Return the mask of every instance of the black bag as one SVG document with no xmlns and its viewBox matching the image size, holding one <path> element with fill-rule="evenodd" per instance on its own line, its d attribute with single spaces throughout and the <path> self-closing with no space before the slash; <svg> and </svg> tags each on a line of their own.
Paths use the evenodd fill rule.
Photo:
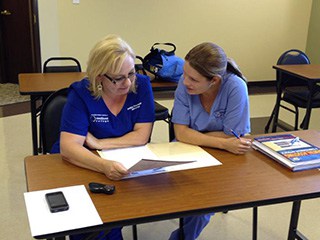
<svg viewBox="0 0 320 240">
<path fill-rule="evenodd" d="M 136 73 L 144 75 L 147 75 L 146 71 L 143 66 L 143 57 L 136 55 L 136 59 L 137 59 L 141 62 L 139 63 L 135 63 L 135 69 Z"/>
<path fill-rule="evenodd" d="M 150 53 L 145 56 L 143 60 L 143 68 L 152 73 L 156 76 L 166 81 L 174 82 L 178 82 L 183 73 L 183 68 L 184 60 L 181 58 L 175 55 L 176 46 L 172 43 L 154 43 L 150 50 Z M 154 47 L 158 45 L 165 45 L 173 47 L 174 50 L 168 51 Z"/>
</svg>

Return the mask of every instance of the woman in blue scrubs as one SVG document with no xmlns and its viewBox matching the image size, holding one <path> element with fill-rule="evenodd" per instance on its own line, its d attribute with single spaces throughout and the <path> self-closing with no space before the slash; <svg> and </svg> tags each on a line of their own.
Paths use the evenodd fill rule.
<svg viewBox="0 0 320 240">
<path fill-rule="evenodd" d="M 250 119 L 248 93 L 245 78 L 235 63 L 235 62 L 228 58 L 222 48 L 215 44 L 210 42 L 206 42 L 198 45 L 191 49 L 185 58 L 184 71 L 183 76 L 180 80 L 176 90 L 172 118 L 174 125 L 175 136 L 178 141 L 201 146 L 223 149 L 235 154 L 243 154 L 251 148 L 251 140 L 241 137 L 250 132 Z M 205 226 L 209 223 L 211 214 L 188 217 L 184 218 L 184 234 L 186 240 L 192 240 L 197 238 Z M 171 234 L 170 239 L 178 239 L 179 231 L 177 230 Z"/>
<path fill-rule="evenodd" d="M 87 68 L 87 77 L 80 81 L 72 84 L 69 89 L 68 99 L 63 111 L 61 127 L 60 141 L 53 146 L 52 153 L 56 153 L 61 152 L 62 158 L 75 165 L 105 174 L 109 179 L 116 180 L 120 179 L 128 173 L 127 169 L 120 163 L 103 159 L 89 150 L 92 149 L 106 149 L 121 148 L 146 144 L 150 137 L 154 120 L 154 104 L 152 90 L 149 77 L 135 74 L 135 54 L 129 45 L 119 37 L 114 35 L 110 35 L 98 42 L 93 48 L 90 53 Z M 122 239 L 121 228 L 114 228 L 104 237 L 100 237 L 105 233 L 101 233 L 97 239 L 109 239 L 116 240 Z M 87 238 L 86 234 L 72 235 L 70 239 L 74 240 Z"/>
</svg>

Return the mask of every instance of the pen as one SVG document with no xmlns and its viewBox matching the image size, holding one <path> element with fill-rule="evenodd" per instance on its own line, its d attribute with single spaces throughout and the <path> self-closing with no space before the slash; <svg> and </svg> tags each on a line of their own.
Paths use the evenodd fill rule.
<svg viewBox="0 0 320 240">
<path fill-rule="evenodd" d="M 240 137 L 234 130 L 230 129 L 231 133 L 238 139 L 240 139 Z"/>
<path fill-rule="evenodd" d="M 294 145 L 293 144 L 300 141 L 299 138 L 300 137 L 295 137 L 297 138 L 292 139 L 290 143 L 290 145 Z"/>
</svg>

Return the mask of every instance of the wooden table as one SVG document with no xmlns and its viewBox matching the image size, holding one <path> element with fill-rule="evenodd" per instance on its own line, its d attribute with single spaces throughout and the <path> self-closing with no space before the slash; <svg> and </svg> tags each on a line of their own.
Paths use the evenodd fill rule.
<svg viewBox="0 0 320 240">
<path fill-rule="evenodd" d="M 98 182 L 116 185 L 116 193 L 110 196 L 89 193 L 104 224 L 103 226 L 85 229 L 82 231 L 92 231 L 111 228 L 118 226 L 123 226 L 182 217 L 191 215 L 255 207 L 266 205 L 294 201 L 288 239 L 293 239 L 300 234 L 297 230 L 298 220 L 301 200 L 320 197 L 320 174 L 318 169 L 297 172 L 293 172 L 266 156 L 255 150 L 251 150 L 244 155 L 234 155 L 225 151 L 207 148 L 204 149 L 221 161 L 222 165 L 218 166 L 175 172 L 120 181 L 110 181 L 102 174 L 75 166 L 62 160 L 60 155 L 48 155 L 30 156 L 25 159 L 25 168 L 28 191 L 34 191 L 83 184 L 88 188 L 88 182 Z M 292 133 L 315 145 L 320 146 L 320 132 L 307 130 Z M 71 231 L 43 236 L 37 236 L 38 239 L 77 233 L 80 230 L 71 230 Z"/>
<path fill-rule="evenodd" d="M 293 76 L 299 78 L 307 83 L 309 91 L 308 100 L 306 111 L 305 120 L 303 123 L 302 129 L 308 129 L 310 120 L 312 105 L 312 97 L 317 90 L 316 87 L 318 82 L 320 84 L 320 65 L 310 64 L 299 64 L 295 65 L 276 65 L 272 67 L 277 70 L 277 102 L 276 106 L 279 106 L 280 101 L 282 93 L 281 84 L 282 84 L 280 80 L 282 79 L 281 74 L 285 73 Z M 275 109 L 275 115 L 274 119 L 278 119 L 279 109 Z M 273 124 L 272 132 L 276 132 L 276 124 Z"/>
<path fill-rule="evenodd" d="M 86 76 L 86 72 L 67 72 L 65 73 L 23 73 L 19 74 L 19 90 L 21 95 L 30 95 L 31 121 L 32 130 L 33 152 L 34 156 L 38 154 L 38 147 L 37 124 L 37 115 L 39 111 L 37 108 L 37 100 L 42 97 L 46 97 L 55 91 L 64 88 L 69 87 L 73 82 L 78 81 L 82 79 Z M 173 91 L 177 87 L 177 83 L 171 82 L 167 82 L 159 80 L 152 80 L 151 83 L 153 91 Z"/>
</svg>

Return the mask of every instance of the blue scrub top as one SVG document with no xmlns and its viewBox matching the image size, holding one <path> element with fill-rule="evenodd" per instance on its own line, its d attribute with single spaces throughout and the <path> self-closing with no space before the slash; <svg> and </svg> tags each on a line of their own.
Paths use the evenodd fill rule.
<svg viewBox="0 0 320 240">
<path fill-rule="evenodd" d="M 89 86 L 89 80 L 86 78 L 78 82 L 73 83 L 69 88 L 68 99 L 63 111 L 60 130 L 63 131 L 79 135 L 84 136 L 89 132 L 99 139 L 106 138 L 120 137 L 132 131 L 136 123 L 141 123 L 154 122 L 155 118 L 154 103 L 152 90 L 149 77 L 137 74 L 136 82 L 137 88 L 137 93 L 129 92 L 123 107 L 117 116 L 111 113 L 102 98 L 96 99 L 91 94 L 88 88 Z M 56 153 L 60 152 L 60 140 L 53 147 L 51 153 Z"/>
<path fill-rule="evenodd" d="M 199 95 L 189 95 L 183 83 L 183 78 L 180 79 L 178 86 L 175 92 L 175 98 L 173 111 L 172 122 L 179 124 L 186 125 L 195 130 L 202 132 L 222 131 L 226 134 L 231 135 L 230 129 L 233 129 L 237 134 L 242 135 L 246 134 L 250 132 L 250 122 L 249 103 L 247 87 L 246 83 L 236 75 L 232 73 L 228 73 L 223 76 L 223 79 L 218 94 L 211 108 L 210 114 L 206 112 L 201 103 Z"/>
</svg>

